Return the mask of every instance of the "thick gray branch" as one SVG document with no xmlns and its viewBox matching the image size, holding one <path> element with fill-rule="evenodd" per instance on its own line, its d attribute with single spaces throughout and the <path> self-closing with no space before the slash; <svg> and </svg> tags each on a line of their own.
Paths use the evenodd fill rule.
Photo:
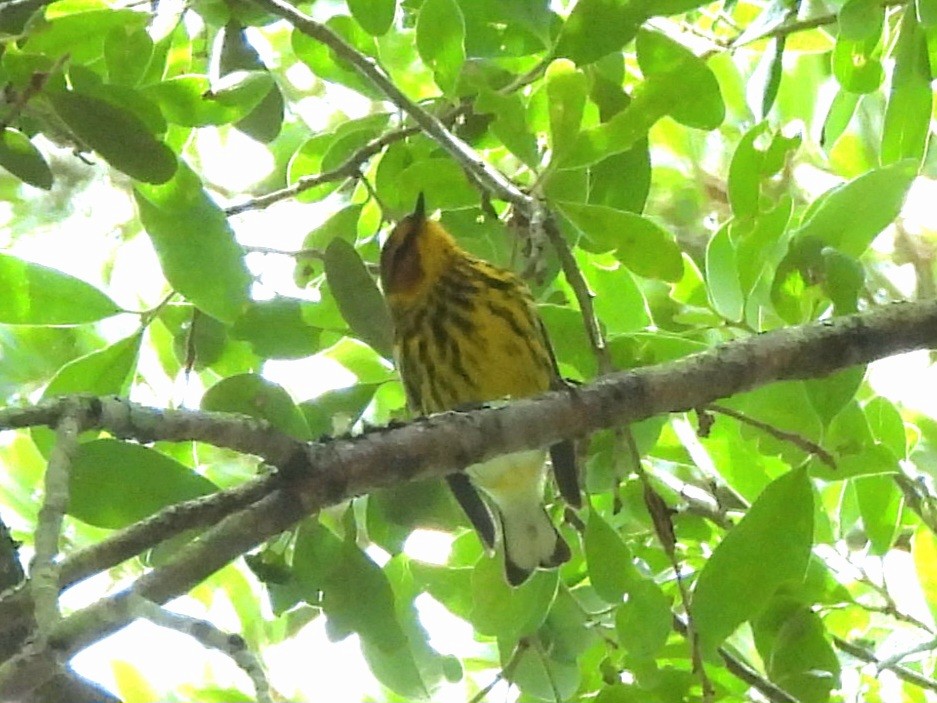
<svg viewBox="0 0 937 703">
<path fill-rule="evenodd" d="M 937 301 L 889 305 L 869 312 L 810 325 L 779 330 L 737 341 L 674 362 L 606 376 L 594 383 L 496 407 L 462 413 L 446 413 L 358 436 L 303 444 L 256 420 L 219 414 L 148 409 L 116 398 L 86 400 L 99 410 L 85 421 L 122 437 L 150 441 L 198 440 L 261 456 L 281 470 L 283 480 L 265 498 L 226 518 L 182 550 L 172 560 L 140 578 L 129 591 L 114 595 L 66 618 L 54 629 L 53 638 L 60 654 L 72 653 L 129 622 L 128 598 L 138 595 L 160 603 L 182 594 L 231 560 L 318 509 L 375 489 L 422 477 L 443 475 L 497 455 L 537 447 L 659 414 L 703 406 L 716 400 L 778 381 L 824 377 L 838 370 L 907 351 L 937 347 Z M 49 668 L 49 651 L 39 648 L 27 648 L 0 669 L 0 696 L 20 695 L 43 680 Z M 61 401 L 0 411 L 0 428 L 55 425 L 70 404 Z"/>
</svg>

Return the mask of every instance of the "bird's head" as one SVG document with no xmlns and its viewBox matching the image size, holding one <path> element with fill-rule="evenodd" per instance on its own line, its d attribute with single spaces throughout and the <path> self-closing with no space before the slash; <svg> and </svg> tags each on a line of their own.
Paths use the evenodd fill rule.
<svg viewBox="0 0 937 703">
<path fill-rule="evenodd" d="M 406 302 L 416 298 L 428 291 L 449 264 L 453 254 L 459 250 L 452 236 L 437 222 L 426 218 L 424 194 L 420 192 L 414 211 L 399 221 L 384 244 L 381 255 L 380 268 L 381 282 L 385 295 L 392 302 Z"/>
</svg>

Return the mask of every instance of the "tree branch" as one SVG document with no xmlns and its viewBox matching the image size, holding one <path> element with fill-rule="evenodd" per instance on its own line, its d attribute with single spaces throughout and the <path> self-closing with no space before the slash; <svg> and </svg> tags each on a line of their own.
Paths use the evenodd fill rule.
<svg viewBox="0 0 937 703">
<path fill-rule="evenodd" d="M 160 604 L 183 593 L 232 560 L 316 510 L 378 488 L 426 477 L 444 475 L 498 455 L 539 447 L 663 413 L 686 410 L 775 381 L 823 377 L 839 369 L 907 351 L 937 346 L 937 301 L 889 305 L 869 312 L 798 327 L 788 328 L 732 342 L 674 362 L 606 376 L 595 383 L 470 412 L 448 412 L 390 428 L 378 428 L 357 436 L 305 444 L 256 420 L 216 413 L 150 410 L 117 398 L 83 399 L 98 411 L 86 414 L 86 422 L 125 438 L 178 441 L 197 440 L 261 456 L 280 470 L 275 489 L 264 498 L 225 519 L 179 551 L 172 560 L 141 577 L 131 588 L 66 617 L 50 634 L 55 653 L 33 642 L 0 668 L 0 696 L 17 698 L 47 679 L 54 657 L 72 654 L 104 635 L 126 625 L 131 617 L 126 600 L 136 594 Z M 0 429 L 55 424 L 75 402 L 74 398 L 0 411 Z"/>
<path fill-rule="evenodd" d="M 65 412 L 56 425 L 56 439 L 45 471 L 43 503 L 39 511 L 34 539 L 35 553 L 30 570 L 30 587 L 35 617 L 40 638 L 45 638 L 60 619 L 58 600 L 59 565 L 56 559 L 58 554 L 64 516 L 68 506 L 71 463 L 79 447 L 78 438 L 80 420 L 78 403 L 71 403 L 72 407 Z"/>
</svg>

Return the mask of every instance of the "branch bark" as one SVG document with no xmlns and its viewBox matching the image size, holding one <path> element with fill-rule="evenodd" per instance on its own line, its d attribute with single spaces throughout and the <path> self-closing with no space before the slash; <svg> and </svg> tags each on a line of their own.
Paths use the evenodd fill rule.
<svg viewBox="0 0 937 703">
<path fill-rule="evenodd" d="M 118 398 L 86 398 L 85 426 L 106 429 L 116 436 L 148 442 L 197 440 L 260 456 L 280 470 L 267 496 L 225 518 L 166 563 L 141 577 L 132 587 L 64 618 L 50 633 L 50 648 L 32 643 L 0 668 L 0 697 L 20 698 L 52 675 L 57 656 L 68 656 L 132 620 L 129 602 L 138 595 L 160 604 L 185 592 L 230 561 L 313 512 L 374 489 L 421 478 L 444 475 L 498 455 L 538 447 L 667 412 L 684 411 L 776 381 L 824 377 L 837 370 L 910 350 L 937 347 L 937 301 L 889 305 L 872 311 L 815 324 L 784 329 L 740 340 L 670 363 L 609 375 L 589 385 L 470 412 L 449 412 L 397 426 L 372 430 L 360 436 L 303 444 L 260 421 L 222 414 L 148 409 Z M 57 424 L 66 412 L 74 412 L 75 397 L 0 412 L 0 429 Z"/>
</svg>

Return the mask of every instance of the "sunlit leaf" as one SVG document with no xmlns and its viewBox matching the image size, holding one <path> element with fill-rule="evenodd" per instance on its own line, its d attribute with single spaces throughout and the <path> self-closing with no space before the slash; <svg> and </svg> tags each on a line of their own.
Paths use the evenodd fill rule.
<svg viewBox="0 0 937 703">
<path fill-rule="evenodd" d="M 324 260 L 326 277 L 343 316 L 354 333 L 388 359 L 392 356 L 393 340 L 393 328 L 388 309 L 374 279 L 368 272 L 360 256 L 352 245 L 340 238 L 335 238 L 327 247 Z"/>
<path fill-rule="evenodd" d="M 201 407 L 206 410 L 242 414 L 268 421 L 273 426 L 298 439 L 309 439 L 309 429 L 302 414 L 283 388 L 255 374 L 243 374 L 223 379 L 207 390 L 202 400 Z"/>
<path fill-rule="evenodd" d="M 244 311 L 248 301 L 248 288 L 250 277 L 243 260 L 243 252 L 237 244 L 226 216 L 202 188 L 200 180 L 187 166 L 181 165 L 174 179 L 162 186 L 136 186 L 135 197 L 141 219 L 154 245 L 166 278 L 176 290 L 205 312 L 224 322 L 232 322 Z"/>
<path fill-rule="evenodd" d="M 0 298 L 0 322 L 7 324 L 53 325 L 86 323 L 110 317 L 120 311 L 117 305 L 98 289 L 80 280 L 54 269 L 28 262 L 10 255 L 0 254 L 0 289 L 4 290 Z"/>
<path fill-rule="evenodd" d="M 691 604 L 695 625 L 705 649 L 715 648 L 743 622 L 757 616 L 768 600 L 782 583 L 801 580 L 805 574 L 813 537 L 813 495 L 806 472 L 802 469 L 791 471 L 772 482 L 753 504 L 744 517 L 721 541 L 699 575 Z"/>
<path fill-rule="evenodd" d="M 176 157 L 168 147 L 153 136 L 144 123 L 134 114 L 104 100 L 74 92 L 69 91 L 53 94 L 50 99 L 57 113 L 82 142 L 95 150 L 111 165 L 137 180 L 145 183 L 160 184 L 169 180 L 177 170 Z"/>
<path fill-rule="evenodd" d="M 649 219 L 636 214 L 603 206 L 569 202 L 556 203 L 561 211 L 585 235 L 588 249 L 598 252 L 614 251 L 617 258 L 637 274 L 671 281 L 676 280 L 682 275 L 683 264 L 679 250 L 670 234 Z"/>
<path fill-rule="evenodd" d="M 217 489 L 210 481 L 162 453 L 143 446 L 110 439 L 102 439 L 82 444 L 70 470 L 69 514 L 97 527 L 120 528 L 137 521 L 171 504 L 212 493 Z"/>
<path fill-rule="evenodd" d="M 846 254 L 860 256 L 876 236 L 898 216 L 908 191 L 917 171 L 915 161 L 905 160 L 886 167 L 872 170 L 857 178 L 839 186 L 825 195 L 819 205 L 814 207 L 798 232 L 800 238 L 814 237 Z"/>
<path fill-rule="evenodd" d="M 24 134 L 8 127 L 0 134 L 0 166 L 19 178 L 26 183 L 45 190 L 51 189 L 53 180 L 53 174 L 41 153 Z"/>
</svg>

